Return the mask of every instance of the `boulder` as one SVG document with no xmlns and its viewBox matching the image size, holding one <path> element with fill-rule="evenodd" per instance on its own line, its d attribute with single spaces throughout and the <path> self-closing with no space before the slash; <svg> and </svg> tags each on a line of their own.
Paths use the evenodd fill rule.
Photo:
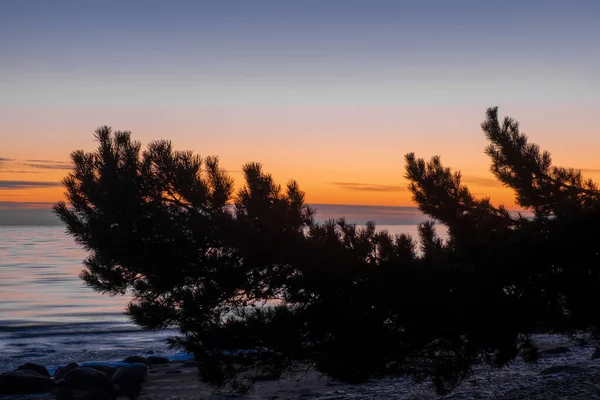
<svg viewBox="0 0 600 400">
<path fill-rule="evenodd" d="M 0 374 L 0 394 L 19 394 L 42 393 L 51 391 L 55 385 L 53 380 L 40 374 L 36 371 L 28 370 L 18 370 L 14 371 L 10 371 Z"/>
<path fill-rule="evenodd" d="M 169 363 L 171 361 L 169 359 L 165 357 L 153 356 L 149 356 L 146 358 L 146 362 L 148 365 L 152 365 L 165 364 Z"/>
<path fill-rule="evenodd" d="M 100 387 L 83 390 L 72 389 L 65 387 L 59 387 L 55 394 L 54 400 L 117 400 L 117 397 L 113 390 L 110 386 L 106 385 Z"/>
<path fill-rule="evenodd" d="M 50 374 L 48 370 L 43 366 L 34 363 L 26 362 L 18 367 L 17 370 L 27 370 L 34 371 L 38 373 L 43 376 L 50 377 Z"/>
<path fill-rule="evenodd" d="M 112 377 L 115 372 L 116 372 L 117 368 L 114 367 L 109 365 L 103 364 L 91 364 L 85 366 L 100 371 L 106 374 L 109 378 Z"/>
<path fill-rule="evenodd" d="M 124 359 L 123 362 L 128 363 L 137 363 L 148 364 L 148 361 L 146 357 L 140 356 L 129 356 Z"/>
<path fill-rule="evenodd" d="M 581 373 L 585 372 L 585 369 L 581 367 L 573 366 L 552 366 L 540 372 L 541 375 L 562 374 L 574 374 Z"/>
<path fill-rule="evenodd" d="M 66 373 L 63 378 L 56 382 L 63 387 L 66 387 L 72 390 L 89 390 L 107 385 L 109 378 L 105 373 L 89 367 L 81 367 L 70 370 Z"/>
<path fill-rule="evenodd" d="M 120 367 L 111 378 L 111 385 L 119 395 L 127 396 L 135 400 L 139 395 L 141 391 L 142 383 L 147 380 L 149 372 L 147 365 L 140 363 L 132 363 L 132 364 Z"/>
<path fill-rule="evenodd" d="M 76 363 L 70 363 L 65 366 L 57 368 L 57 369 L 54 374 L 54 378 L 56 382 L 59 380 L 63 377 L 71 370 L 79 367 L 80 366 Z"/>
<path fill-rule="evenodd" d="M 38 377 L 47 377 L 35 371 L 29 370 L 15 370 L 15 372 L 19 372 L 23 375 Z"/>
</svg>

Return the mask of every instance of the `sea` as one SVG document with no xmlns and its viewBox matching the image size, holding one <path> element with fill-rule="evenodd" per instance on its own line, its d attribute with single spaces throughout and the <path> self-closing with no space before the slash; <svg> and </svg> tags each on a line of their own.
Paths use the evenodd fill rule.
<svg viewBox="0 0 600 400">
<path fill-rule="evenodd" d="M 86 286 L 78 276 L 83 267 L 82 263 L 86 255 L 85 251 L 66 234 L 64 226 L 0 226 L 0 371 L 12 369 L 27 361 L 44 365 L 52 369 L 70 362 L 99 361 L 116 362 L 130 355 L 160 355 L 175 359 L 185 359 L 191 356 L 178 349 L 169 349 L 166 338 L 177 335 L 177 330 L 143 331 L 129 320 L 123 312 L 129 300 L 128 296 L 110 296 L 99 293 Z M 381 225 L 377 229 L 384 229 L 392 233 L 408 233 L 417 239 L 417 225 Z"/>
<path fill-rule="evenodd" d="M 190 359 L 190 355 L 178 349 L 169 349 L 166 341 L 168 337 L 178 335 L 176 329 L 149 332 L 139 329 L 123 312 L 129 299 L 126 295 L 113 297 L 95 292 L 84 284 L 79 276 L 86 253 L 66 234 L 63 226 L 0 226 L 0 373 L 17 367 L 25 362 L 32 362 L 46 366 L 52 373 L 57 367 L 72 362 L 84 363 L 101 362 L 117 365 L 124 358 L 131 355 L 160 355 L 175 360 Z M 568 347 L 567 351 L 544 356 L 536 364 L 527 364 L 518 358 L 508 368 L 491 370 L 484 365 L 474 365 L 474 374 L 462 383 L 452 394 L 440 397 L 434 393 L 430 382 L 417 384 L 409 377 L 392 377 L 374 381 L 366 385 L 338 385 L 323 393 L 315 394 L 315 398 L 391 399 L 458 400 L 532 398 L 565 398 L 583 399 L 600 398 L 597 383 L 600 378 L 600 364 L 591 358 L 597 347 L 593 341 L 583 345 L 580 338 L 546 334 L 533 337 L 542 350 Z M 543 375 L 544 368 L 575 364 L 582 372 L 567 379 L 564 374 Z M 392 233 L 408 233 L 417 238 L 417 225 L 380 225 L 378 229 L 385 229 Z M 439 235 L 445 237 L 445 231 Z"/>
</svg>

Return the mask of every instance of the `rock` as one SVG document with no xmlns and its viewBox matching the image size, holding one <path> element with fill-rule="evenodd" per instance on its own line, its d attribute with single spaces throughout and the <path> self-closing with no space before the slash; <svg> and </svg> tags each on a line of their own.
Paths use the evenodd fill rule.
<svg viewBox="0 0 600 400">
<path fill-rule="evenodd" d="M 109 378 L 113 376 L 117 369 L 117 368 L 104 364 L 90 364 L 85 366 L 100 371 L 106 374 Z"/>
<path fill-rule="evenodd" d="M 129 356 L 124 359 L 123 362 L 128 363 L 137 363 L 148 364 L 148 361 L 146 357 L 140 356 Z"/>
<path fill-rule="evenodd" d="M 28 370 L 37 372 L 41 375 L 48 377 L 50 377 L 50 374 L 48 370 L 43 366 L 36 364 L 28 362 L 27 362 L 18 367 L 17 370 Z"/>
<path fill-rule="evenodd" d="M 571 352 L 569 348 L 564 346 L 560 346 L 560 347 L 553 348 L 542 351 L 541 354 L 542 356 L 547 355 L 554 355 L 563 354 Z"/>
<path fill-rule="evenodd" d="M 66 387 L 59 387 L 55 394 L 55 400 L 117 400 L 117 397 L 113 390 L 109 385 L 105 385 L 100 387 L 83 390 L 70 389 Z"/>
<path fill-rule="evenodd" d="M 146 359 L 146 363 L 150 365 L 162 364 L 166 364 L 170 362 L 170 360 L 169 359 L 165 357 L 153 356 L 148 356 Z"/>
<path fill-rule="evenodd" d="M 54 374 L 54 378 L 56 382 L 59 380 L 63 377 L 71 370 L 79 367 L 80 366 L 76 363 L 70 363 L 65 366 L 57 368 L 57 369 Z"/>
<path fill-rule="evenodd" d="M 54 381 L 48 377 L 42 375 L 36 371 L 28 370 L 17 370 L 15 371 L 10 371 L 0 374 L 0 394 L 17 394 L 40 393 L 51 391 L 54 387 Z"/>
<path fill-rule="evenodd" d="M 64 386 L 72 390 L 88 390 L 104 386 L 106 386 L 109 380 L 108 376 L 103 372 L 90 367 L 80 367 L 71 370 L 65 374 L 63 378 L 56 382 L 60 385 Z"/>
<path fill-rule="evenodd" d="M 582 373 L 586 371 L 585 369 L 580 367 L 574 366 L 552 366 L 540 372 L 540 375 L 561 374 L 559 373 L 566 374 L 573 374 Z"/>
<path fill-rule="evenodd" d="M 148 366 L 141 363 L 132 363 L 129 365 L 120 367 L 111 378 L 111 384 L 119 395 L 127 396 L 133 399 L 137 398 L 141 391 L 142 383 L 147 380 L 149 372 Z"/>
<path fill-rule="evenodd" d="M 38 372 L 30 370 L 20 370 L 17 372 L 19 372 L 23 375 L 38 377 L 46 377 Z"/>
</svg>

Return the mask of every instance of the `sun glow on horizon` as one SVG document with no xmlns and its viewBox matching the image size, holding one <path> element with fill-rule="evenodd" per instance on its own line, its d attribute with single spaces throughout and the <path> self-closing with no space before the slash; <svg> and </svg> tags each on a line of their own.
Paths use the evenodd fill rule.
<svg viewBox="0 0 600 400">
<path fill-rule="evenodd" d="M 487 144 L 479 126 L 488 107 L 498 106 L 500 115 L 515 118 L 533 142 L 553 154 L 555 165 L 584 169 L 585 175 L 596 179 L 600 165 L 597 155 L 600 144 L 597 125 L 600 54 L 597 49 L 599 3 L 589 2 L 574 7 L 568 2 L 506 2 L 500 14 L 493 3 L 471 1 L 458 6 L 447 1 L 421 2 L 388 1 L 344 2 L 302 1 L 216 2 L 208 7 L 203 1 L 179 1 L 176 7 L 164 2 L 144 2 L 143 13 L 135 2 L 83 2 L 76 7 L 70 2 L 59 0 L 52 2 L 7 2 L 0 13 L 0 34 L 7 39 L 0 48 L 0 86 L 0 201 L 27 202 L 55 202 L 64 198 L 59 183 L 68 170 L 68 156 L 74 149 L 95 150 L 93 130 L 101 124 L 132 131 L 133 138 L 145 144 L 158 139 L 170 139 L 176 149 L 191 149 L 203 156 L 217 154 L 240 186 L 242 164 L 256 160 L 282 184 L 293 178 L 307 194 L 307 201 L 314 203 L 413 206 L 404 175 L 404 155 L 410 151 L 423 158 L 440 155 L 445 166 L 463 172 L 464 180 L 476 197 L 490 197 L 493 203 L 515 208 L 513 193 L 493 179 L 484 149 Z"/>
</svg>

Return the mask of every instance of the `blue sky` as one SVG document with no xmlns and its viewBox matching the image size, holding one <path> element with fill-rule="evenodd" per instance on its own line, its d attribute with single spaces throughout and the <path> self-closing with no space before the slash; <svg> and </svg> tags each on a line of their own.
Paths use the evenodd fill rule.
<svg viewBox="0 0 600 400">
<path fill-rule="evenodd" d="M 529 101 L 564 101 L 569 98 L 590 99 L 596 94 L 587 89 L 595 83 L 600 54 L 596 51 L 600 3 L 592 1 L 330 1 L 108 1 L 17 1 L 4 1 L 0 7 L 0 35 L 5 39 L 0 51 L 4 91 L 2 105 L 65 105 L 123 106 L 256 105 L 328 105 L 332 104 L 393 105 L 454 101 L 470 104 L 492 98 L 496 101 L 510 98 L 515 83 L 537 89 L 526 96 Z M 548 99 L 547 86 L 568 97 Z M 439 96 L 439 85 L 449 89 L 444 96 Z"/>
<path fill-rule="evenodd" d="M 94 150 L 93 130 L 103 124 L 130 131 L 143 143 L 162 138 L 171 139 L 176 147 L 194 150 L 202 155 L 218 154 L 227 170 L 237 171 L 247 161 L 260 161 L 280 181 L 297 178 L 310 203 L 391 206 L 413 206 L 403 175 L 402 154 L 414 151 L 420 158 L 440 154 L 445 164 L 461 170 L 475 193 L 512 206 L 513 195 L 495 182 L 489 172 L 489 160 L 482 154 L 486 143 L 479 127 L 487 107 L 499 105 L 501 114 L 516 118 L 534 142 L 551 151 L 558 164 L 592 171 L 600 169 L 597 158 L 600 141 L 596 116 L 600 103 L 600 54 L 598 50 L 600 1 L 444 1 L 321 0 L 119 1 L 3 0 L 0 9 L 0 202 L 55 202 L 62 198 L 61 180 L 71 150 Z M 44 168 L 36 167 L 26 160 L 44 160 Z"/>
</svg>

